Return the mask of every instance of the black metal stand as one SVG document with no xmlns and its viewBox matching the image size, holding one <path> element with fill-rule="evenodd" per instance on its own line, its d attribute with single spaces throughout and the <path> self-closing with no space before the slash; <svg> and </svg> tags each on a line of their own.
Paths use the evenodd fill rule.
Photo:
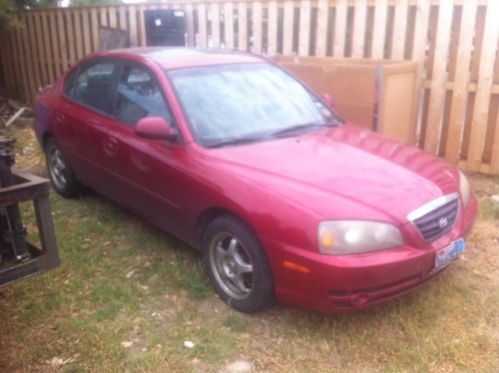
<svg viewBox="0 0 499 373">
<path fill-rule="evenodd" d="M 14 164 L 13 139 L 0 135 L 0 287 L 20 279 L 34 275 L 59 265 L 59 258 L 49 202 L 49 180 L 29 174 L 20 172 L 12 172 L 10 167 Z M 40 235 L 41 249 L 26 241 L 26 230 L 22 223 L 19 208 L 19 203 L 33 200 L 38 230 Z"/>
</svg>

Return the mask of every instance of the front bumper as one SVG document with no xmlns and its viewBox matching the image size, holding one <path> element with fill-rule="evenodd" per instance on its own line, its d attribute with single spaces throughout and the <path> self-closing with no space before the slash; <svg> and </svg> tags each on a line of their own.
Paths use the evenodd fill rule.
<svg viewBox="0 0 499 373">
<path fill-rule="evenodd" d="M 409 223 L 406 227 L 408 245 L 378 252 L 343 256 L 328 256 L 294 247 L 267 239 L 262 240 L 273 269 L 276 295 L 280 302 L 317 310 L 338 313 L 364 309 L 410 292 L 442 272 L 445 267 L 435 272 L 434 267 L 436 252 L 468 234 L 472 227 L 478 210 L 478 201 L 472 197 L 450 232 L 430 244 L 425 244 L 418 232 Z M 300 270 L 296 270 L 285 264 L 291 262 L 299 265 Z"/>
</svg>

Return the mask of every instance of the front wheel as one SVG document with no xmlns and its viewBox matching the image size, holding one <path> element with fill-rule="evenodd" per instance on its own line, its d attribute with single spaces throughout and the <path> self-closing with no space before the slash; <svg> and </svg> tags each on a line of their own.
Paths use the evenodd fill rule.
<svg viewBox="0 0 499 373">
<path fill-rule="evenodd" d="M 229 216 L 223 216 L 216 219 L 208 226 L 203 241 L 203 261 L 213 286 L 221 298 L 236 310 L 248 313 L 258 311 L 269 305 L 273 299 L 273 281 L 270 266 L 264 251 L 255 235 L 242 223 L 238 220 Z"/>
</svg>

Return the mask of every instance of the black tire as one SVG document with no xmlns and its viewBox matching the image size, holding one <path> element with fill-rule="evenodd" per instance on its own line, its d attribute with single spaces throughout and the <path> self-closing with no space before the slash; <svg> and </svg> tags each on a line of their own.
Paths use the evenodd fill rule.
<svg viewBox="0 0 499 373">
<path fill-rule="evenodd" d="M 51 137 L 46 141 L 45 148 L 45 155 L 48 173 L 52 185 L 57 193 L 67 198 L 74 197 L 80 193 L 81 187 L 75 176 L 70 164 L 59 143 L 55 137 Z"/>
<path fill-rule="evenodd" d="M 256 312 L 270 305 L 274 299 L 274 289 L 272 273 L 267 257 L 259 241 L 250 229 L 239 220 L 228 215 L 224 215 L 215 219 L 207 228 L 203 237 L 203 262 L 212 284 L 219 296 L 228 304 L 236 310 L 247 313 Z"/>
</svg>

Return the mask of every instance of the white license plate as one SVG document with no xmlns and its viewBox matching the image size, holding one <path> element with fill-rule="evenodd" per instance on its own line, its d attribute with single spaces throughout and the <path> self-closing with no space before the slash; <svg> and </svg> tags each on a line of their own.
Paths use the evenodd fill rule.
<svg viewBox="0 0 499 373">
<path fill-rule="evenodd" d="M 464 239 L 459 239 L 448 246 L 438 251 L 437 251 L 435 259 L 435 270 L 437 270 L 444 267 L 454 260 L 463 252 L 465 248 Z"/>
</svg>

